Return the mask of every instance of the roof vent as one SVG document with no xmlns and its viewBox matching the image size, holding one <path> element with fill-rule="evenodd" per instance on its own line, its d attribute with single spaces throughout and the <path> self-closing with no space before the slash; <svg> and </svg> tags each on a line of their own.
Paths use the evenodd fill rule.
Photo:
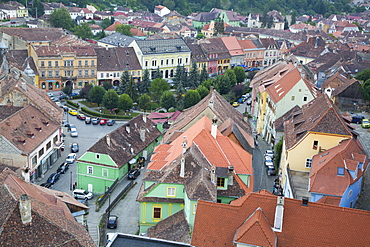
<svg viewBox="0 0 370 247">
<path fill-rule="evenodd" d="M 180 51 L 181 51 L 182 47 L 180 46 L 176 46 L 177 50 Z"/>
<path fill-rule="evenodd" d="M 45 119 L 42 118 L 41 120 L 44 125 L 48 126 L 49 125 L 49 121 Z"/>
<path fill-rule="evenodd" d="M 154 52 L 156 51 L 156 47 L 149 47 L 153 53 Z"/>
<path fill-rule="evenodd" d="M 302 197 L 302 206 L 308 206 L 309 198 L 307 197 Z"/>
</svg>

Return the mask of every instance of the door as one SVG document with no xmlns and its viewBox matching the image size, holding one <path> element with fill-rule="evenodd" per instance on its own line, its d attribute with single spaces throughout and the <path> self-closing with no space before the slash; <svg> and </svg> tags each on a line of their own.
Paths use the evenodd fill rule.
<svg viewBox="0 0 370 247">
<path fill-rule="evenodd" d="M 88 191 L 91 192 L 93 191 L 93 185 L 92 184 L 88 184 Z"/>
<path fill-rule="evenodd" d="M 143 152 L 143 156 L 145 159 L 146 161 L 147 159 L 147 150 L 144 150 Z"/>
</svg>

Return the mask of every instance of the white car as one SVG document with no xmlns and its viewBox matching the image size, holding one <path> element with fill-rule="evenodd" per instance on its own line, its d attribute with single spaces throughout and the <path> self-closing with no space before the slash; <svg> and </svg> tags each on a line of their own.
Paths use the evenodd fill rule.
<svg viewBox="0 0 370 247">
<path fill-rule="evenodd" d="M 71 128 L 70 136 L 73 137 L 78 137 L 78 133 L 76 128 Z"/>
<path fill-rule="evenodd" d="M 271 161 L 265 161 L 265 166 L 274 166 L 273 162 Z"/>
<path fill-rule="evenodd" d="M 76 153 L 70 153 L 67 157 L 66 159 L 66 163 L 70 164 L 74 163 L 74 160 L 75 162 L 77 155 L 76 157 Z"/>
<path fill-rule="evenodd" d="M 53 97 L 55 95 L 52 93 L 48 93 L 46 94 L 50 97 Z"/>
<path fill-rule="evenodd" d="M 268 157 L 270 157 L 272 160 L 274 156 L 274 152 L 271 150 L 266 150 L 264 154 L 265 158 Z"/>
</svg>

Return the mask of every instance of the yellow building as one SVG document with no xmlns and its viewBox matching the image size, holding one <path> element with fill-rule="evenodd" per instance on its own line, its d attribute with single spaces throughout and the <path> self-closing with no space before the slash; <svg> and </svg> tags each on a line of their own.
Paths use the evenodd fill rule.
<svg viewBox="0 0 370 247">
<path fill-rule="evenodd" d="M 151 79 L 158 68 L 162 74 L 162 78 L 170 78 L 174 77 L 177 65 L 184 66 L 186 71 L 189 71 L 191 64 L 191 50 L 181 37 L 176 39 L 169 39 L 147 40 L 136 40 L 129 45 L 129 46 L 134 48 L 137 57 L 143 70 L 147 68 L 150 72 Z"/>
<path fill-rule="evenodd" d="M 284 123 L 284 140 L 280 164 L 280 174 L 281 184 L 284 190 L 285 197 L 293 197 L 293 193 L 291 175 L 292 171 L 297 172 L 301 172 L 309 174 L 311 168 L 312 156 L 321 153 L 325 156 L 325 150 L 329 149 L 336 146 L 342 141 L 352 137 L 351 129 L 346 121 L 341 116 L 339 111 L 332 103 L 325 93 L 318 97 L 307 104 L 302 106 L 302 108 L 292 113 L 290 119 Z"/>
<path fill-rule="evenodd" d="M 32 56 L 38 68 L 39 80 L 38 87 L 45 90 L 60 90 L 64 87 L 70 85 L 75 89 L 83 87 L 88 84 L 96 84 L 97 62 L 97 56 L 93 48 L 89 46 L 71 46 L 29 46 L 29 55 Z"/>
<path fill-rule="evenodd" d="M 266 91 L 263 91 L 259 93 L 259 96 L 258 107 L 256 119 L 257 119 L 256 127 L 256 131 L 257 133 L 261 133 L 263 128 L 264 120 L 264 119 L 266 112 L 267 107 L 266 106 L 267 100 L 267 96 L 268 96 Z"/>
<path fill-rule="evenodd" d="M 17 11 L 17 17 L 28 17 L 28 9 L 23 6 L 20 6 L 18 7 L 16 13 Z"/>
</svg>

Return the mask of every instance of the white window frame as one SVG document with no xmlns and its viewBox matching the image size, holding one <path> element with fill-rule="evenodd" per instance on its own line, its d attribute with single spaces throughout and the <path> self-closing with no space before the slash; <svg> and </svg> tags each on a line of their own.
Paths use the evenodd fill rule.
<svg viewBox="0 0 370 247">
<path fill-rule="evenodd" d="M 312 164 L 312 159 L 306 158 L 306 162 L 305 167 L 307 168 L 311 168 Z"/>
<path fill-rule="evenodd" d="M 102 177 L 108 177 L 108 169 L 103 168 L 102 171 Z"/>
<path fill-rule="evenodd" d="M 166 192 L 167 190 L 167 195 L 165 196 L 170 197 L 175 197 L 176 195 L 176 187 L 167 187 L 167 188 Z"/>
<path fill-rule="evenodd" d="M 92 175 L 93 173 L 93 167 L 91 166 L 87 166 L 87 174 L 88 174 Z"/>
</svg>

